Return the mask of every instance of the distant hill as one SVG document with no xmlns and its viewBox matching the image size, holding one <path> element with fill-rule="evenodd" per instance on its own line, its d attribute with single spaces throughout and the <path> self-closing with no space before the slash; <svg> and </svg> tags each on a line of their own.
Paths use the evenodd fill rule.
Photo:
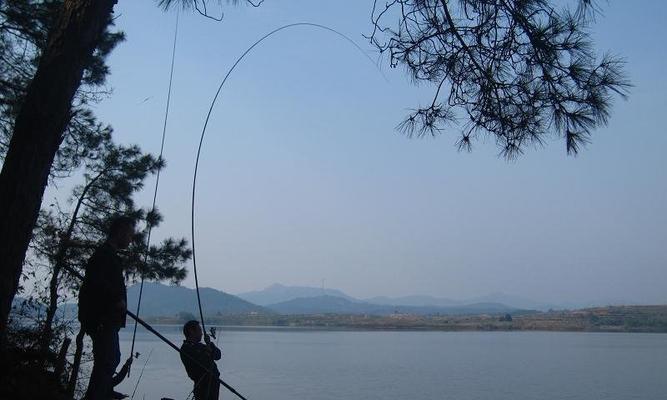
<svg viewBox="0 0 667 400">
<path fill-rule="evenodd" d="M 238 297 L 255 304 L 263 306 L 284 302 L 299 298 L 306 298 L 322 296 L 331 296 L 346 299 L 352 301 L 359 301 L 336 289 L 325 289 L 312 287 L 290 286 L 286 286 L 279 284 L 274 284 L 262 290 L 237 294 Z"/>
<path fill-rule="evenodd" d="M 169 286 L 156 283 L 144 283 L 140 315 L 145 316 L 172 316 L 182 312 L 187 312 L 197 316 L 198 312 L 196 290 L 180 286 Z M 246 314 L 253 312 L 264 314 L 272 312 L 265 308 L 258 306 L 233 295 L 211 288 L 200 288 L 201 300 L 205 315 L 223 315 Z M 128 287 L 128 305 L 130 310 L 135 311 L 139 292 L 139 284 Z"/>
<path fill-rule="evenodd" d="M 270 309 L 281 314 L 291 315 L 300 314 L 354 314 L 387 315 L 398 313 L 402 314 L 425 315 L 433 315 L 437 314 L 446 315 L 491 314 L 511 313 L 521 310 L 496 303 L 481 303 L 466 305 L 446 307 L 430 306 L 417 306 L 385 305 L 354 301 L 334 296 L 318 296 L 294 299 L 266 306 Z"/>
<path fill-rule="evenodd" d="M 352 301 L 341 297 L 325 295 L 326 296 L 306 297 L 302 297 L 274 304 L 268 305 L 266 307 L 281 314 L 375 314 L 380 315 L 389 313 L 386 306 L 372 304 Z"/>
<path fill-rule="evenodd" d="M 363 300 L 369 303 L 387 305 L 419 306 L 428 306 L 447 307 L 463 305 L 466 304 L 463 302 L 446 298 L 440 298 L 429 296 L 416 296 L 390 297 L 382 296 L 365 299 Z"/>
<path fill-rule="evenodd" d="M 577 308 L 574 304 L 563 304 L 559 305 L 541 302 L 522 297 L 498 293 L 461 300 L 448 298 L 420 295 L 393 297 L 381 296 L 363 299 L 354 298 L 337 289 L 325 289 L 313 287 L 289 286 L 278 284 L 274 284 L 264 289 L 237 294 L 241 298 L 252 303 L 263 306 L 271 305 L 301 298 L 310 298 L 322 296 L 332 296 L 346 299 L 352 302 L 369 303 L 378 305 L 395 306 L 422 307 L 460 307 L 482 303 L 498 303 L 512 309 L 524 309 L 545 311 L 551 309 L 578 308 L 591 305 L 596 303 L 578 304 Z M 622 304 L 601 302 L 600 304 Z"/>
<path fill-rule="evenodd" d="M 551 309 L 559 309 L 568 308 L 564 305 L 559 305 L 534 301 L 523 297 L 509 295 L 502 293 L 494 293 L 489 295 L 476 297 L 462 300 L 458 300 L 428 296 L 380 297 L 367 298 L 363 300 L 369 303 L 391 305 L 426 306 L 451 307 L 482 303 L 496 303 L 503 304 L 511 308 L 537 310 L 545 311 Z"/>
<path fill-rule="evenodd" d="M 510 295 L 503 293 L 494 293 L 489 295 L 476 297 L 468 300 L 470 302 L 479 303 L 492 302 L 506 304 L 513 307 L 527 309 L 531 309 L 543 311 L 546 311 L 550 309 L 560 309 L 567 308 L 565 305 L 561 304 L 560 305 L 535 301 L 534 300 L 518 296 Z"/>
</svg>

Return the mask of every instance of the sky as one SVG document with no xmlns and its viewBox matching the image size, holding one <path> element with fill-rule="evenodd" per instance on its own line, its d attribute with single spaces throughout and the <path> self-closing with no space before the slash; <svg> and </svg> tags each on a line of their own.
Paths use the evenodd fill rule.
<svg viewBox="0 0 667 400">
<path fill-rule="evenodd" d="M 592 32 L 600 54 L 608 51 L 626 58 L 628 75 L 634 86 L 627 101 L 616 99 L 609 125 L 595 131 L 590 145 L 577 157 L 566 156 L 564 141 L 555 140 L 510 162 L 500 158 L 493 140 L 477 142 L 472 153 L 459 153 L 455 147 L 458 131 L 453 127 L 437 138 L 407 139 L 394 129 L 409 110 L 429 101 L 434 88 L 413 86 L 401 69 L 390 69 L 385 59 L 380 71 L 358 49 L 330 32 L 303 27 L 283 31 L 256 47 L 231 75 L 212 114 L 200 162 L 196 216 L 199 284 L 236 294 L 276 284 L 335 287 L 355 297 L 425 295 L 463 299 L 498 292 L 554 303 L 603 302 L 667 303 L 667 138 L 664 117 L 667 94 L 664 42 L 667 37 L 667 3 L 661 1 L 605 2 Z M 225 19 L 219 23 L 186 11 L 180 13 L 174 76 L 165 150 L 167 167 L 162 174 L 157 203 L 166 220 L 154 233 L 155 238 L 190 236 L 190 191 L 197 145 L 208 107 L 224 74 L 243 51 L 262 35 L 282 25 L 301 21 L 329 25 L 354 39 L 373 60 L 379 58 L 362 35 L 370 32 L 371 1 L 266 0 L 260 8 L 223 4 Z M 99 118 L 113 125 L 118 142 L 139 144 L 145 151 L 159 152 L 177 10 L 162 12 L 152 0 L 118 2 L 115 23 L 128 37 L 109 57 L 111 96 L 95 107 Z M 137 200 L 149 207 L 153 181 Z M 193 287 L 192 273 L 182 284 Z"/>
</svg>

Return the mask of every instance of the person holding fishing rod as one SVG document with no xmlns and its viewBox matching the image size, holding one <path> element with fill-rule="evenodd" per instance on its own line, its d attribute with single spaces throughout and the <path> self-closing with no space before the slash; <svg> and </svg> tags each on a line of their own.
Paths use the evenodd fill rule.
<svg viewBox="0 0 667 400">
<path fill-rule="evenodd" d="M 219 378 L 220 374 L 215 361 L 221 359 L 221 352 L 211 340 L 208 334 L 204 334 L 198 321 L 192 320 L 186 323 L 183 327 L 183 332 L 185 339 L 181 347 L 181 359 L 188 375 L 194 381 L 194 387 L 193 391 L 195 400 L 218 400 L 220 387 Z M 204 343 L 201 342 L 203 335 Z"/>
<path fill-rule="evenodd" d="M 123 263 L 117 252 L 128 247 L 135 233 L 135 220 L 126 216 L 118 216 L 111 221 L 106 240 L 102 245 L 98 247 L 87 263 L 84 280 L 80 289 L 78 317 L 83 330 L 92 338 L 94 363 L 86 394 L 86 400 L 108 400 L 114 398 L 114 374 L 121 357 L 118 332 L 126 324 L 127 300 Z"/>
</svg>

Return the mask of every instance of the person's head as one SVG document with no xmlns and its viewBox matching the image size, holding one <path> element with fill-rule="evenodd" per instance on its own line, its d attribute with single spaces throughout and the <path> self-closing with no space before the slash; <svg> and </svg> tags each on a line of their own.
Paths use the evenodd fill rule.
<svg viewBox="0 0 667 400">
<path fill-rule="evenodd" d="M 200 342 L 202 338 L 203 334 L 201 327 L 198 321 L 194 320 L 191 320 L 184 324 L 183 329 L 183 333 L 186 339 L 196 342 Z"/>
<path fill-rule="evenodd" d="M 116 216 L 111 222 L 108 233 L 108 241 L 118 248 L 121 249 L 127 248 L 131 242 L 135 232 L 135 220 L 127 216 Z"/>
</svg>

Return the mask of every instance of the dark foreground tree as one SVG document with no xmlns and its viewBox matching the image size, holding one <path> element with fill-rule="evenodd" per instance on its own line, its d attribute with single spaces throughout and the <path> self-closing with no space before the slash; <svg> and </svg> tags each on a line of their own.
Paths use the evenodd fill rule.
<svg viewBox="0 0 667 400">
<path fill-rule="evenodd" d="M 83 72 L 109 23 L 114 0 L 91 0 L 87 1 L 65 1 L 60 11 L 60 16 L 49 34 L 48 45 L 42 54 L 35 74 L 28 88 L 15 120 L 13 133 L 7 149 L 0 178 L 0 242 L 4 244 L 0 248 L 1 271 L 3 278 L 0 282 L 0 340 L 4 339 L 8 314 L 18 283 L 25 255 L 40 208 L 42 197 L 56 153 L 63 139 L 63 134 L 71 116 L 70 112 L 73 98 L 81 83 Z"/>
<path fill-rule="evenodd" d="M 138 233 L 129 247 L 121 253 L 127 267 L 126 276 L 129 281 L 136 281 L 140 276 L 149 280 L 179 282 L 187 276 L 184 264 L 192 256 L 185 240 L 169 238 L 156 245 L 152 245 L 146 255 L 147 229 L 158 225 L 162 218 L 157 211 L 151 212 L 137 208 L 132 197 L 142 189 L 144 180 L 163 166 L 162 162 L 147 154 L 142 153 L 136 146 L 117 146 L 111 140 L 111 133 L 108 129 L 99 148 L 90 150 L 86 160 L 82 183 L 73 188 L 69 197 L 63 202 L 56 201 L 42 209 L 31 243 L 24 274 L 32 284 L 10 315 L 11 336 L 20 336 L 21 340 L 11 337 L 10 351 L 15 367 L 35 375 L 35 371 L 51 371 L 58 391 L 72 395 L 77 387 L 80 364 L 84 356 L 82 330 L 76 336 L 74 354 L 70 362 L 66 357 L 76 326 L 76 316 L 70 303 L 75 302 L 81 281 L 71 271 L 83 275 L 86 263 L 100 242 L 105 239 L 109 221 L 117 214 L 130 215 L 137 219 L 145 229 Z M 0 392 L 11 394 L 11 398 L 31 396 L 15 379 L 3 379 Z"/>
<path fill-rule="evenodd" d="M 82 275 L 86 263 L 94 250 L 106 236 L 108 222 L 116 215 L 129 215 L 145 223 L 146 228 L 155 227 L 160 223 L 161 217 L 157 209 L 152 212 L 137 208 L 132 196 L 142 189 L 145 179 L 163 166 L 162 161 L 142 152 L 136 146 L 126 147 L 113 144 L 109 133 L 99 150 L 91 152 L 91 157 L 87 160 L 84 175 L 84 183 L 74 188 L 68 201 L 68 208 L 55 203 L 42 211 L 31 244 L 31 264 L 44 267 L 48 283 L 45 303 L 46 307 L 44 320 L 40 322 L 42 334 L 41 349 L 46 353 L 54 344 L 53 325 L 56 312 L 61 302 L 60 294 L 77 295 L 80 282 L 68 272 L 74 270 Z M 183 265 L 191 256 L 185 239 L 167 239 L 157 246 L 153 245 L 146 256 L 146 229 L 136 235 L 130 247 L 122 253 L 128 267 L 126 274 L 131 281 L 142 275 L 147 280 L 170 280 L 176 284 L 185 278 L 186 272 Z"/>
<path fill-rule="evenodd" d="M 47 33 L 55 23 L 62 0 L 53 0 L 45 2 L 41 0 L 8 0 L 0 3 L 0 60 L 0 105 L 0 160 L 4 160 L 8 145 L 11 139 L 17 114 L 25 97 L 29 82 L 34 75 L 41 55 L 47 45 Z M 69 122 L 63 133 L 63 140 L 57 152 L 50 173 L 50 183 L 56 183 L 57 179 L 70 176 L 74 170 L 80 167 L 83 160 L 87 158 L 89 152 L 99 147 L 104 139 L 107 128 L 98 122 L 90 106 L 97 103 L 107 96 L 109 92 L 105 85 L 109 70 L 105 62 L 106 57 L 124 38 L 123 32 L 112 32 L 109 25 L 102 36 L 101 41 L 89 62 L 84 69 L 81 85 L 74 96 Z"/>
<path fill-rule="evenodd" d="M 486 135 L 495 139 L 504 157 L 515 158 L 528 146 L 542 145 L 549 136 L 563 137 L 568 154 L 576 154 L 589 140 L 592 130 L 607 123 L 613 94 L 625 97 L 629 84 L 622 71 L 623 61 L 609 54 L 597 58 L 588 28 L 598 10 L 594 0 L 577 0 L 574 7 L 563 6 L 565 2 L 546 0 L 396 0 L 381 3 L 375 0 L 372 16 L 374 28 L 368 39 L 382 52 L 388 52 L 392 67 L 404 66 L 414 82 L 427 82 L 435 85 L 435 93 L 430 103 L 413 111 L 398 127 L 409 136 L 438 135 L 447 124 L 457 124 L 462 133 L 458 142 L 459 149 L 470 150 L 474 139 Z"/>
<path fill-rule="evenodd" d="M 56 4 L 57 17 L 45 33 L 46 45 L 40 55 L 35 72 L 28 85 L 21 103 L 17 107 L 11 138 L 7 144 L 5 157 L 0 176 L 0 272 L 3 278 L 0 282 L 0 348 L 4 345 L 8 316 L 18 285 L 25 256 L 40 209 L 42 198 L 55 157 L 64 139 L 64 133 L 73 116 L 72 103 L 81 84 L 85 69 L 95 60 L 93 56 L 96 51 L 103 51 L 104 33 L 112 20 L 113 7 L 118 0 L 63 0 L 62 3 L 48 0 L 44 4 Z M 203 15 L 209 16 L 206 1 L 180 0 L 176 1 L 157 1 L 165 7 L 177 4 L 194 8 Z M 26 2 L 8 0 L 0 3 L 18 7 Z M 259 5 L 262 1 L 253 3 L 248 1 L 252 5 Z"/>
</svg>

